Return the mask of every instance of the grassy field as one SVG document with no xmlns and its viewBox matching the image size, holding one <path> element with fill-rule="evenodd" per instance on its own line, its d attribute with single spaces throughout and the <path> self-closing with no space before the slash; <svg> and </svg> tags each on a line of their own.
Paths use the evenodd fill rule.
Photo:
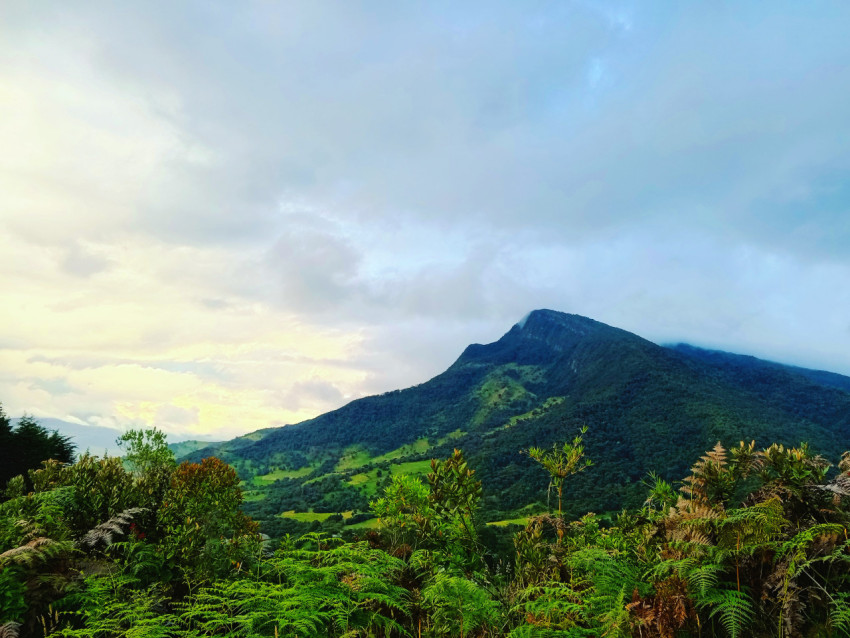
<svg viewBox="0 0 850 638">
<path fill-rule="evenodd" d="M 425 475 L 431 471 L 430 460 L 421 460 L 393 465 L 389 468 L 393 476 L 398 475 L 407 475 L 414 474 Z"/>
<path fill-rule="evenodd" d="M 264 429 L 256 431 L 244 435 L 240 438 L 249 440 L 254 441 L 258 441 L 263 439 L 268 433 L 268 429 Z"/>
<path fill-rule="evenodd" d="M 317 521 L 322 522 L 334 514 L 334 513 L 300 512 L 296 512 L 292 510 L 280 513 L 278 516 L 285 518 L 290 518 L 302 522 L 310 522 Z M 353 511 L 348 511 L 344 512 L 340 512 L 344 519 L 349 519 L 353 515 Z"/>
<path fill-rule="evenodd" d="M 448 442 L 448 441 L 455 440 L 462 438 L 468 433 L 464 431 L 459 429 L 457 429 L 442 437 L 437 441 L 437 445 L 441 445 Z"/>
<path fill-rule="evenodd" d="M 371 481 L 377 481 L 377 470 L 373 470 L 368 473 L 359 473 L 352 476 L 347 483 L 352 486 L 357 487 L 362 486 L 367 484 Z"/>
<path fill-rule="evenodd" d="M 539 406 L 523 414 L 517 415 L 511 418 L 506 425 L 502 426 L 504 428 L 514 426 L 516 423 L 538 416 L 552 407 L 561 403 L 566 399 L 562 396 L 550 397 Z"/>
<path fill-rule="evenodd" d="M 522 517 L 520 518 L 508 519 L 497 521 L 488 522 L 487 525 L 491 526 L 502 527 L 510 525 L 526 525 L 530 517 Z"/>
<path fill-rule="evenodd" d="M 343 455 L 335 467 L 336 471 L 342 472 L 348 470 L 363 466 L 373 460 L 369 453 L 358 446 L 354 446 L 346 449 Z"/>
<path fill-rule="evenodd" d="M 358 446 L 349 447 L 340 459 L 335 468 L 336 471 L 341 472 L 361 467 L 370 463 L 378 464 L 399 459 L 408 456 L 424 453 L 433 446 L 427 438 L 421 438 L 411 443 L 381 455 L 373 457 L 369 453 Z"/>
<path fill-rule="evenodd" d="M 374 495 L 377 491 L 377 483 L 379 479 L 377 475 L 378 471 L 376 468 L 366 473 L 359 473 L 354 475 L 347 481 L 348 485 L 359 488 L 365 495 L 370 496 Z"/>
<path fill-rule="evenodd" d="M 427 438 L 420 438 L 410 444 L 405 445 L 397 449 L 380 456 L 374 458 L 372 462 L 379 463 L 397 459 L 416 454 L 421 454 L 428 451 L 432 446 Z"/>
<path fill-rule="evenodd" d="M 380 470 L 376 468 L 366 472 L 355 474 L 346 482 L 350 485 L 359 488 L 365 495 L 371 497 L 377 493 L 379 480 L 389 472 L 390 476 L 415 474 L 416 475 L 424 475 L 431 471 L 430 464 L 430 460 L 422 460 L 392 465 L 387 469 Z M 381 477 L 377 476 L 379 471 L 381 472 Z"/>
<path fill-rule="evenodd" d="M 284 470 L 278 469 L 264 475 L 254 476 L 252 480 L 255 486 L 262 486 L 270 484 L 277 480 L 287 478 L 300 478 L 306 476 L 316 468 L 308 465 L 297 470 Z"/>
<path fill-rule="evenodd" d="M 488 377 L 475 393 L 481 405 L 472 419 L 472 425 L 478 425 L 484 422 L 492 412 L 509 404 L 520 400 L 531 395 L 521 383 L 512 378 L 499 373 L 495 373 Z"/>
</svg>

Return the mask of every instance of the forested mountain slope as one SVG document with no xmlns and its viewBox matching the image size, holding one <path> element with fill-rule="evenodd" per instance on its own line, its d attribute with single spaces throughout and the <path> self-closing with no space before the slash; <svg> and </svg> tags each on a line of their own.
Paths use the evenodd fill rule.
<svg viewBox="0 0 850 638">
<path fill-rule="evenodd" d="M 846 448 L 850 433 L 850 378 L 685 346 L 662 347 L 630 333 L 584 317 L 537 309 L 493 344 L 469 346 L 445 372 L 421 385 L 359 400 L 308 421 L 281 428 L 264 430 L 188 454 L 190 460 L 215 455 L 234 465 L 252 489 L 247 510 L 260 519 L 270 519 L 280 511 L 360 512 L 391 474 L 424 472 L 431 456 L 446 457 L 454 447 L 461 447 L 485 484 L 485 510 L 491 518 L 507 517 L 510 512 L 539 509 L 544 474 L 521 450 L 565 441 L 586 424 L 587 453 L 597 467 L 574 478 L 566 505 L 567 514 L 613 510 L 642 501 L 646 493 L 641 481 L 651 469 L 673 479 L 684 475 L 701 453 L 719 440 L 730 446 L 743 439 L 791 444 L 806 440 L 814 449 L 835 458 Z"/>
</svg>

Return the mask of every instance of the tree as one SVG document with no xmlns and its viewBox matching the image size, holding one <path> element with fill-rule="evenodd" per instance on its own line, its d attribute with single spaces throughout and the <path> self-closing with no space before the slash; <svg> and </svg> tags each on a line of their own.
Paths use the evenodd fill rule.
<svg viewBox="0 0 850 638">
<path fill-rule="evenodd" d="M 257 525 L 240 510 L 242 495 L 236 470 L 217 458 L 208 456 L 200 464 L 187 462 L 180 464 L 172 474 L 170 484 L 158 513 L 159 523 L 164 533 L 163 545 L 167 559 L 176 561 L 186 570 L 205 576 L 212 576 L 230 566 L 232 560 L 239 560 L 244 552 L 241 544 L 258 540 Z"/>
<path fill-rule="evenodd" d="M 168 467 L 172 468 L 176 466 L 174 454 L 168 447 L 165 433 L 155 428 L 150 429 L 143 429 L 129 430 L 116 439 L 116 444 L 121 448 L 126 451 L 123 457 L 129 471 L 137 477 L 161 467 Z"/>
<path fill-rule="evenodd" d="M 37 469 L 43 461 L 51 459 L 64 463 L 72 463 L 74 456 L 75 447 L 69 436 L 60 435 L 57 431 L 50 431 L 43 427 L 32 417 L 26 415 L 20 419 L 13 431 L 10 422 L 0 406 L 0 485 L 5 486 L 9 479 L 23 474 L 27 488 L 32 487 L 26 474 L 28 470 Z"/>
<path fill-rule="evenodd" d="M 2 404 L 0 404 L 0 449 L 4 449 L 8 442 L 12 436 L 12 429 L 10 421 L 3 409 Z"/>
<path fill-rule="evenodd" d="M 582 443 L 583 436 L 587 431 L 587 427 L 583 427 L 578 435 L 570 442 L 566 442 L 560 447 L 556 444 L 549 450 L 533 447 L 528 450 L 529 456 L 540 464 L 550 475 L 549 489 L 555 486 L 558 496 L 558 516 L 562 518 L 562 506 L 563 484 L 567 477 L 582 471 L 593 464 L 588 458 L 583 460 L 584 450 Z"/>
<path fill-rule="evenodd" d="M 458 546 L 468 559 L 480 558 L 478 538 L 475 528 L 475 519 L 482 495 L 482 483 L 476 479 L 474 471 L 468 467 L 461 450 L 455 449 L 452 456 L 444 460 L 432 459 L 431 464 L 432 471 L 427 477 L 430 485 L 429 502 L 447 539 L 447 546 L 452 554 L 456 553 L 451 546 Z"/>
<path fill-rule="evenodd" d="M 434 524 L 434 513 L 429 503 L 429 488 L 416 477 L 407 475 L 397 475 L 392 477 L 391 483 L 384 491 L 383 496 L 370 503 L 371 510 L 379 520 L 381 529 L 392 553 L 405 546 L 410 550 L 416 550 L 427 538 Z"/>
<path fill-rule="evenodd" d="M 139 505 L 154 510 L 162 503 L 165 494 L 169 487 L 172 476 L 177 466 L 174 454 L 168 447 L 165 432 L 155 429 L 147 429 L 129 430 L 116 439 L 116 444 L 125 451 L 123 458 L 124 464 L 135 479 L 135 485 L 140 498 Z"/>
</svg>

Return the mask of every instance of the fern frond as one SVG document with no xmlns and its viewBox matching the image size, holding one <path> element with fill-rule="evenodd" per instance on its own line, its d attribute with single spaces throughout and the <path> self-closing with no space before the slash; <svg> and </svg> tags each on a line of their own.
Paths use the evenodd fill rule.
<svg viewBox="0 0 850 638">
<path fill-rule="evenodd" d="M 46 562 L 73 550 L 72 543 L 65 541 L 57 541 L 44 537 L 38 537 L 21 546 L 8 550 L 0 555 L 0 566 L 17 565 L 31 567 L 37 564 Z"/>
<path fill-rule="evenodd" d="M 512 608 L 510 612 L 522 616 L 533 632 L 527 635 L 546 635 L 536 631 L 553 630 L 565 630 L 589 623 L 588 608 L 582 593 L 566 583 L 555 581 L 529 587 L 518 593 L 517 602 Z M 510 635 L 526 635 L 521 631 L 517 630 Z"/>
<path fill-rule="evenodd" d="M 720 565 L 711 564 L 705 565 L 698 565 L 682 576 L 693 590 L 698 593 L 698 600 L 704 600 L 708 597 L 710 592 L 718 585 L 723 569 Z"/>
<path fill-rule="evenodd" d="M 850 635 L 850 604 L 847 599 L 850 598 L 850 594 L 844 593 L 837 593 L 833 599 L 829 614 L 829 621 L 835 631 L 842 635 Z"/>
<path fill-rule="evenodd" d="M 754 608 L 749 596 L 745 592 L 732 589 L 713 589 L 703 593 L 697 603 L 698 607 L 709 607 L 709 617 L 719 616 L 720 621 L 731 638 L 737 638 L 748 634 L 744 633 L 754 616 Z"/>
<path fill-rule="evenodd" d="M 19 638 L 21 628 L 21 624 L 16 622 L 8 622 L 0 626 L 0 638 Z"/>
<path fill-rule="evenodd" d="M 147 512 L 147 508 L 141 508 L 135 507 L 126 509 L 87 532 L 80 541 L 81 546 L 88 549 L 93 549 L 99 545 L 103 545 L 108 546 L 114 543 L 116 538 L 127 534 L 127 530 L 137 517 Z"/>
</svg>

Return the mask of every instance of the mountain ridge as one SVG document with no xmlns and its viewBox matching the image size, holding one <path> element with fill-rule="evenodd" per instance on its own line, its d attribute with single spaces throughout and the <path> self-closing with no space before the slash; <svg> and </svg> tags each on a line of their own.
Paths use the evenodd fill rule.
<svg viewBox="0 0 850 638">
<path fill-rule="evenodd" d="M 489 490 L 485 495 L 485 505 L 494 515 L 542 505 L 539 497 L 546 478 L 521 450 L 568 440 L 584 425 L 588 425 L 587 452 L 598 468 L 575 478 L 575 490 L 566 508 L 613 510 L 643 498 L 642 479 L 648 471 L 662 466 L 670 478 L 682 477 L 700 454 L 720 439 L 730 446 L 742 439 L 793 444 L 807 439 L 816 450 L 835 456 L 850 433 L 850 378 L 689 346 L 660 346 L 634 334 L 582 316 L 537 309 L 491 344 L 470 344 L 444 372 L 417 386 L 360 399 L 299 424 L 267 429 L 189 454 L 188 460 L 214 454 L 235 465 L 253 492 L 252 513 L 266 519 L 284 510 L 362 511 L 391 473 L 422 471 L 421 463 L 429 457 L 450 455 L 452 447 L 461 447 Z"/>
</svg>

